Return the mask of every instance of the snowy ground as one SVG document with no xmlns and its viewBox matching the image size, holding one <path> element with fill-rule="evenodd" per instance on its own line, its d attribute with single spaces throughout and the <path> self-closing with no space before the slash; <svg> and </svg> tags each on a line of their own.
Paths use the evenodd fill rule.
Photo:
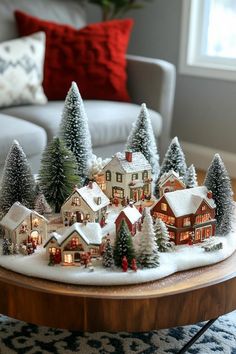
<svg viewBox="0 0 236 354">
<path fill-rule="evenodd" d="M 68 266 L 48 266 L 48 261 L 45 254 L 45 249 L 39 247 L 35 254 L 28 256 L 17 255 L 7 256 L 0 256 L 0 265 L 6 268 L 25 275 L 58 281 L 66 283 L 86 285 L 117 285 L 141 283 L 156 280 L 164 277 L 176 272 L 207 265 L 213 264 L 223 260 L 231 255 L 236 249 L 236 222 L 234 222 L 234 230 L 226 236 L 222 237 L 214 237 L 213 239 L 223 242 L 223 249 L 213 252 L 205 252 L 200 244 L 191 246 L 178 246 L 174 252 L 168 253 L 160 253 L 160 264 L 159 268 L 139 270 L 137 272 L 129 271 L 125 274 L 119 269 L 107 270 L 98 265 L 94 266 L 94 272 L 87 268 Z M 113 232 L 112 228 L 108 226 L 104 233 L 109 232 Z"/>
</svg>

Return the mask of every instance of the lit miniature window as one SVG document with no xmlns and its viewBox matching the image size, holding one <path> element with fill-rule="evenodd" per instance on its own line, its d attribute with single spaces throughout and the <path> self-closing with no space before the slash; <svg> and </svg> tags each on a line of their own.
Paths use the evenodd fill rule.
<svg viewBox="0 0 236 354">
<path fill-rule="evenodd" d="M 175 238 L 175 233 L 171 231 L 169 231 L 169 236 L 173 241 Z"/>
<path fill-rule="evenodd" d="M 206 210 L 206 206 L 204 204 L 201 209 L 202 211 Z"/>
<path fill-rule="evenodd" d="M 183 219 L 183 226 L 190 226 L 191 224 L 190 217 L 187 217 Z"/>
<path fill-rule="evenodd" d="M 34 218 L 33 221 L 33 227 L 38 227 L 39 225 L 39 219 L 38 218 Z"/>
<path fill-rule="evenodd" d="M 143 179 L 147 179 L 148 177 L 148 171 L 145 170 L 143 173 Z"/>
<path fill-rule="evenodd" d="M 161 210 L 163 211 L 167 211 L 167 204 L 165 203 L 161 203 Z"/>
<path fill-rule="evenodd" d="M 180 237 L 180 241 L 181 241 L 185 240 L 189 238 L 189 232 L 181 232 Z"/>
<path fill-rule="evenodd" d="M 72 205 L 76 206 L 80 206 L 80 198 L 78 197 L 73 197 L 72 200 Z"/>
<path fill-rule="evenodd" d="M 132 174 L 132 181 L 135 180 L 139 179 L 138 178 L 138 174 Z"/>
<path fill-rule="evenodd" d="M 118 182 L 122 182 L 122 174 L 118 173 L 116 173 L 116 181 Z"/>
<path fill-rule="evenodd" d="M 106 171 L 106 181 L 111 181 L 111 171 L 107 170 L 109 171 Z"/>
</svg>

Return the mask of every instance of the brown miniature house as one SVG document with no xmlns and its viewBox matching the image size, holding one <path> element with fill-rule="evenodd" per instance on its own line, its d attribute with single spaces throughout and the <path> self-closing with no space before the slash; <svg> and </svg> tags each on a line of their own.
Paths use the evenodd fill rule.
<svg viewBox="0 0 236 354">
<path fill-rule="evenodd" d="M 170 171 L 162 175 L 159 182 L 158 187 L 159 185 L 159 195 L 161 196 L 165 193 L 166 193 L 178 190 L 182 190 L 186 188 L 185 184 L 176 172 L 172 170 L 170 170 Z"/>
<path fill-rule="evenodd" d="M 177 245 L 191 242 L 196 243 L 200 242 L 215 234 L 215 226 L 216 222 L 215 217 L 215 204 L 212 198 L 212 193 L 204 186 L 197 187 L 166 193 L 162 196 L 152 208 L 152 213 L 153 217 L 162 219 L 165 223 L 168 229 L 171 240 L 175 242 Z"/>
<path fill-rule="evenodd" d="M 89 223 L 85 224 L 79 223 L 74 223 L 73 225 L 66 229 L 62 236 L 57 233 L 53 232 L 48 240 L 44 246 L 46 249 L 47 255 L 49 262 L 53 257 L 53 263 L 57 264 L 61 263 L 67 265 L 76 265 L 80 264 L 81 258 L 84 254 L 89 253 L 93 259 L 99 256 L 99 252 L 100 246 L 102 242 L 102 234 L 100 225 L 97 223 Z"/>
<path fill-rule="evenodd" d="M 70 196 L 65 201 L 61 208 L 61 215 L 65 226 L 69 226 L 76 222 L 82 222 L 86 221 L 91 222 L 96 222 L 100 223 L 102 219 L 106 218 L 106 214 L 107 208 L 110 202 L 106 195 L 102 191 L 96 182 L 90 182 L 88 185 L 81 188 L 75 188 Z"/>
<path fill-rule="evenodd" d="M 137 209 L 135 206 L 131 207 L 132 206 L 127 206 L 122 210 L 118 216 L 115 221 L 116 227 L 116 232 L 118 232 L 122 220 L 126 220 L 125 221 L 133 237 L 135 235 L 138 230 L 140 230 L 142 219 L 142 215 Z"/>
<path fill-rule="evenodd" d="M 45 241 L 47 234 L 47 228 L 48 220 L 44 217 L 36 212 L 27 208 L 20 203 L 16 201 L 12 206 L 7 213 L 0 222 L 0 224 L 4 229 L 5 237 L 11 240 L 14 244 L 21 245 L 21 244 L 34 241 L 35 245 L 40 244 Z"/>
<path fill-rule="evenodd" d="M 103 168 L 103 172 L 105 177 L 105 185 L 104 193 L 110 198 L 116 198 L 120 201 L 125 198 L 132 199 L 130 200 L 138 201 L 146 197 L 150 197 L 152 188 L 151 167 L 149 163 L 141 152 L 126 152 L 124 153 L 116 153 L 108 164 Z"/>
</svg>

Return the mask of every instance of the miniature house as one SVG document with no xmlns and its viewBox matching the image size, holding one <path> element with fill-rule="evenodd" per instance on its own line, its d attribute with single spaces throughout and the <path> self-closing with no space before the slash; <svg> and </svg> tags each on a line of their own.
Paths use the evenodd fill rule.
<svg viewBox="0 0 236 354">
<path fill-rule="evenodd" d="M 152 189 L 151 166 L 142 153 L 138 152 L 126 152 L 124 153 L 116 153 L 109 163 L 105 166 L 103 170 L 105 177 L 105 181 L 106 187 L 104 191 L 109 198 L 116 198 L 121 201 L 124 197 L 136 201 L 138 201 L 147 197 L 150 197 Z"/>
<path fill-rule="evenodd" d="M 186 188 L 185 184 L 179 176 L 179 174 L 172 170 L 171 170 L 168 172 L 163 174 L 160 179 L 159 182 L 158 186 L 159 188 L 159 195 L 161 196 L 165 193 L 166 193 L 178 190 L 182 190 Z"/>
<path fill-rule="evenodd" d="M 65 232 L 61 235 L 55 232 L 52 233 L 50 237 L 47 241 L 44 246 L 46 249 L 47 256 L 49 260 L 53 257 L 53 260 L 55 264 L 61 263 L 67 265 L 79 265 L 82 257 L 85 253 L 89 253 L 93 259 L 99 256 L 99 249 L 102 242 L 102 234 L 100 225 L 97 223 L 90 222 L 92 223 L 75 223 L 71 226 L 65 230 Z"/>
<path fill-rule="evenodd" d="M 20 245 L 26 242 L 34 241 L 35 245 L 40 244 L 45 241 L 47 233 L 47 226 L 48 220 L 44 217 L 36 212 L 27 208 L 20 203 L 16 201 L 12 206 L 7 213 L 0 222 L 0 225 L 4 228 L 5 236 L 15 244 Z"/>
<path fill-rule="evenodd" d="M 135 235 L 138 230 L 140 230 L 141 226 L 142 219 L 142 215 L 137 209 L 135 206 L 127 206 L 122 210 L 118 216 L 115 221 L 116 227 L 116 233 L 118 232 L 122 220 L 126 220 L 125 221 L 133 237 Z"/>
<path fill-rule="evenodd" d="M 177 245 L 191 242 L 196 243 L 204 240 L 215 234 L 215 226 L 216 222 L 215 217 L 215 203 L 212 197 L 212 192 L 207 190 L 205 186 L 198 187 L 166 193 L 162 196 L 152 208 L 152 213 L 153 217 L 162 219 L 165 223 L 168 229 L 171 240 L 175 242 Z"/>
<path fill-rule="evenodd" d="M 61 208 L 61 215 L 65 226 L 69 226 L 76 222 L 82 222 L 86 221 L 91 222 L 96 222 L 100 223 L 106 216 L 107 207 L 110 202 L 106 195 L 102 191 L 96 182 L 89 182 L 88 185 L 81 188 L 74 188 L 72 194 L 68 197 L 64 203 Z"/>
</svg>

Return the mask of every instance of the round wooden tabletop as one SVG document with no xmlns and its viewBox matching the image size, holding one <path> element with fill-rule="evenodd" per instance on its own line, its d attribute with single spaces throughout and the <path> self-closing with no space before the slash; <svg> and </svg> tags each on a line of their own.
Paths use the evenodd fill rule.
<svg viewBox="0 0 236 354">
<path fill-rule="evenodd" d="M 60 283 L 29 277 L 0 268 L 0 313 L 21 320 L 40 325 L 84 331 L 146 331 L 195 323 L 199 321 L 212 319 L 236 309 L 236 252 L 224 261 L 214 265 L 181 272 L 157 281 L 136 285 L 103 287 L 99 286 L 79 286 Z"/>
</svg>

